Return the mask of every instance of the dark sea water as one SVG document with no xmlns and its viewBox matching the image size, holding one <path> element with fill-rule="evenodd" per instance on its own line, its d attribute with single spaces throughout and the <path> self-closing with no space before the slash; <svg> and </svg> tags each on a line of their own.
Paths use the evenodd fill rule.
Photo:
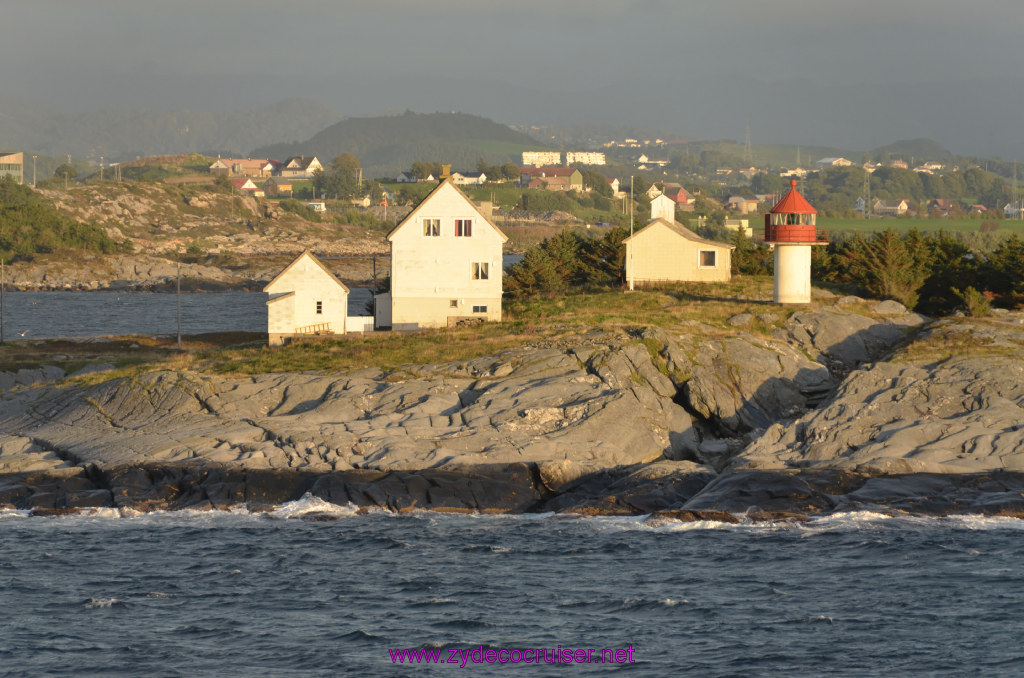
<svg viewBox="0 0 1024 678">
<path fill-rule="evenodd" d="M 306 499 L 265 515 L 236 512 L 187 512 L 126 516 L 107 510 L 96 514 L 46 518 L 0 511 L 0 676 L 600 676 L 620 673 L 632 676 L 1024 676 L 1024 521 L 988 518 L 935 519 L 887 518 L 873 514 L 838 515 L 804 524 L 667 523 L 654 527 L 637 518 L 537 516 L 457 516 L 426 513 L 357 515 L 355 511 Z M 388 649 L 449 649 L 481 648 L 633 648 L 634 664 L 498 664 L 395 665 Z M 325 511 L 337 520 L 313 522 L 310 511 Z"/>
<path fill-rule="evenodd" d="M 168 335 L 177 333 L 178 299 L 174 293 L 107 292 L 6 292 L 4 298 L 5 339 L 21 339 L 139 334 L 155 334 Z M 182 334 L 230 331 L 267 332 L 266 294 L 255 292 L 210 292 L 181 294 Z M 354 288 L 349 297 L 349 315 L 366 315 L 365 305 L 372 299 L 369 289 Z"/>
</svg>

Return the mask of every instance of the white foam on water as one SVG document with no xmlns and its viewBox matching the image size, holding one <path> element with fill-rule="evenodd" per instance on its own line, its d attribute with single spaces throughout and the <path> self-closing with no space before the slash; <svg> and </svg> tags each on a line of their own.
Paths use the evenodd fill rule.
<svg viewBox="0 0 1024 678">
<path fill-rule="evenodd" d="M 25 518 L 30 518 L 30 511 L 26 510 L 12 509 L 0 509 L 0 520 L 13 520 Z"/>
<path fill-rule="evenodd" d="M 360 511 L 358 507 L 351 503 L 345 506 L 334 504 L 307 493 L 301 498 L 281 505 L 272 511 L 266 514 L 269 518 L 284 519 L 300 518 L 312 514 L 336 516 L 352 516 L 359 515 Z"/>
<path fill-rule="evenodd" d="M 110 598 L 89 598 L 84 605 L 85 609 L 102 609 L 111 608 L 115 605 L 124 603 L 124 601 L 112 597 Z"/>
</svg>

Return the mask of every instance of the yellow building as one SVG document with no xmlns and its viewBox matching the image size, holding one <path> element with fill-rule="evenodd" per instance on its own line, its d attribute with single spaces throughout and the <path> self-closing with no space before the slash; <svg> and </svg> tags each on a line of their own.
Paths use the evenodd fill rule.
<svg viewBox="0 0 1024 678">
<path fill-rule="evenodd" d="M 0 151 L 0 177 L 9 176 L 19 184 L 23 184 L 23 159 L 24 157 L 22 152 L 4 152 Z"/>
<path fill-rule="evenodd" d="M 701 238 L 677 222 L 659 217 L 623 241 L 626 246 L 625 269 L 627 283 L 638 285 L 653 284 L 669 282 L 716 282 L 731 280 L 731 245 Z"/>
</svg>

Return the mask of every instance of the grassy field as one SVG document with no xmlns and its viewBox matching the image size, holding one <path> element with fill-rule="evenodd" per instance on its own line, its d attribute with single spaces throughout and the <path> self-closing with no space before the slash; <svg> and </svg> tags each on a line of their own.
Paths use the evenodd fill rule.
<svg viewBox="0 0 1024 678">
<path fill-rule="evenodd" d="M 238 375 L 288 371 L 343 372 L 372 366 L 401 377 L 404 366 L 471 359 L 491 355 L 509 348 L 577 336 L 592 330 L 630 330 L 649 326 L 670 327 L 699 321 L 703 337 L 726 336 L 735 332 L 725 321 L 739 312 L 773 313 L 774 319 L 756 320 L 744 330 L 769 335 L 794 311 L 764 301 L 771 298 L 773 280 L 769 277 L 738 277 L 726 284 L 679 284 L 652 290 L 623 291 L 613 290 L 566 295 L 559 298 L 506 302 L 503 323 L 405 333 L 387 332 L 331 339 L 317 338 L 272 349 L 266 346 L 266 335 L 229 333 L 185 337 L 183 351 L 179 352 L 173 337 L 126 337 L 100 343 L 57 341 L 16 341 L 0 345 L 0 369 L 6 370 L 50 364 L 60 366 L 69 374 L 88 364 L 102 363 L 114 365 L 114 370 L 76 377 L 78 383 L 91 383 L 167 369 Z"/>
<path fill-rule="evenodd" d="M 818 226 L 830 232 L 850 232 L 869 233 L 880 232 L 890 228 L 898 232 L 907 232 L 916 227 L 919 231 L 940 231 L 979 232 L 980 226 L 986 220 L 963 218 L 933 219 L 927 218 L 879 218 L 875 219 L 847 218 L 824 218 L 818 218 Z M 1024 221 L 1012 220 L 1001 220 L 997 222 L 1000 228 L 1019 234 L 1024 234 Z"/>
</svg>

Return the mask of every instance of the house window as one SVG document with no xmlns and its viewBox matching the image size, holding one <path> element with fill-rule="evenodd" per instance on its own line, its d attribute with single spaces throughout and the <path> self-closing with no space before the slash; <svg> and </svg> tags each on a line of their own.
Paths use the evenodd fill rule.
<svg viewBox="0 0 1024 678">
<path fill-rule="evenodd" d="M 458 306 L 458 300 L 454 299 L 453 299 L 451 300 L 450 301 L 450 308 L 457 308 Z"/>
<path fill-rule="evenodd" d="M 472 233 L 472 220 L 468 219 L 457 219 L 455 222 L 455 237 L 470 237 Z"/>
<path fill-rule="evenodd" d="M 485 280 L 489 279 L 489 263 L 472 263 L 472 280 Z"/>
<path fill-rule="evenodd" d="M 316 301 L 316 314 L 319 314 L 318 315 L 323 313 L 323 302 L 321 301 Z"/>
<path fill-rule="evenodd" d="M 485 305 L 475 305 L 471 308 L 473 309 L 473 313 L 486 313 L 487 311 L 487 306 Z"/>
<path fill-rule="evenodd" d="M 435 218 L 423 219 L 424 231 L 424 237 L 440 237 L 440 219 Z"/>
<path fill-rule="evenodd" d="M 713 268 L 717 266 L 717 252 L 713 250 L 701 250 L 699 253 L 699 268 Z"/>
</svg>

